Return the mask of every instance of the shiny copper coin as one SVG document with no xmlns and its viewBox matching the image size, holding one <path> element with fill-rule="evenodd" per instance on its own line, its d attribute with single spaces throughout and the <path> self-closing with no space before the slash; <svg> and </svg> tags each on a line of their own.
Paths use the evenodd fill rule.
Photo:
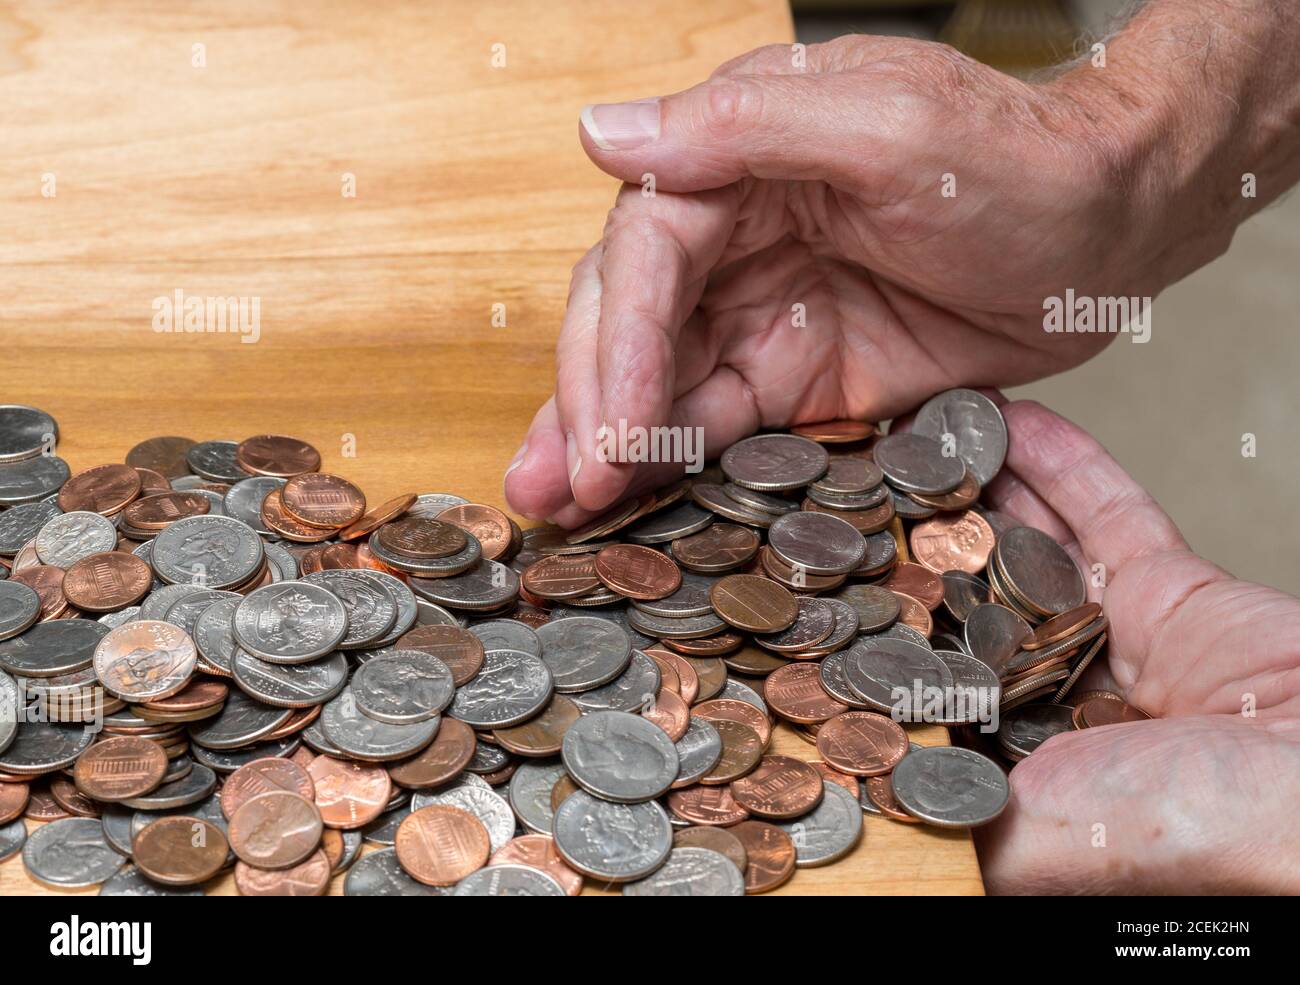
<svg viewBox="0 0 1300 985">
<path fill-rule="evenodd" d="M 680 740 L 689 728 L 691 714 L 690 709 L 680 696 L 661 687 L 652 705 L 642 709 L 642 717 L 660 727 L 674 743 Z"/>
<path fill-rule="evenodd" d="M 798 600 L 785 588 L 771 580 L 753 575 L 729 575 L 716 581 L 709 590 L 710 602 L 720 618 L 737 629 L 757 633 L 773 633 L 782 631 L 793 624 L 798 614 Z"/>
<path fill-rule="evenodd" d="M 672 556 L 683 566 L 695 571 L 704 572 L 723 571 L 738 567 L 749 561 L 758 552 L 761 542 L 759 537 L 753 530 L 736 524 L 714 523 L 700 532 L 671 541 Z"/>
<path fill-rule="evenodd" d="M 357 521 L 343 530 L 338 535 L 341 540 L 349 541 L 361 538 L 375 531 L 380 527 L 397 519 L 414 505 L 418 497 L 412 493 L 406 493 L 393 498 L 369 510 Z"/>
<path fill-rule="evenodd" d="M 380 815 L 385 810 L 392 793 L 392 783 L 388 772 L 380 766 L 337 759 L 322 755 L 313 760 L 308 772 L 315 788 L 315 802 L 321 814 L 323 824 L 330 828 L 345 830 L 360 828 Z"/>
<path fill-rule="evenodd" d="M 733 652 L 740 648 L 746 640 L 744 636 L 730 631 L 693 639 L 664 639 L 663 645 L 677 653 L 694 657 L 719 657 Z"/>
<path fill-rule="evenodd" d="M 142 706 L 152 710 L 170 712 L 184 712 L 206 709 L 222 704 L 229 695 L 229 686 L 221 681 L 201 679 L 191 681 L 182 691 L 168 697 L 146 703 Z"/>
<path fill-rule="evenodd" d="M 1037 627 L 1020 645 L 1024 650 L 1033 651 L 1063 640 L 1087 626 L 1103 613 L 1099 603 L 1086 603 L 1081 606 L 1052 617 Z"/>
<path fill-rule="evenodd" d="M 41 603 L 41 612 L 40 617 L 42 621 L 60 617 L 68 608 L 68 602 L 62 588 L 66 575 L 65 570 L 56 566 L 37 563 L 20 569 L 16 567 L 10 576 L 10 580 L 26 585 L 36 591 Z"/>
<path fill-rule="evenodd" d="M 765 747 L 757 732 L 748 726 L 732 720 L 717 719 L 710 721 L 721 738 L 723 748 L 720 758 L 713 768 L 698 782 L 703 785 L 711 786 L 729 783 L 746 775 L 758 765 Z"/>
<path fill-rule="evenodd" d="M 58 493 L 58 506 L 65 512 L 86 511 L 108 515 L 115 514 L 140 495 L 142 479 L 132 466 L 124 464 L 107 464 L 88 469 L 74 475 L 65 482 Z"/>
<path fill-rule="evenodd" d="M 715 723 L 722 720 L 738 722 L 752 728 L 758 735 L 765 748 L 771 740 L 772 725 L 768 718 L 757 708 L 747 702 L 735 699 L 716 698 L 700 703 L 691 709 L 690 714 Z"/>
<path fill-rule="evenodd" d="M 350 569 L 359 567 L 357 560 L 357 550 L 354 545 L 345 543 L 328 544 L 322 548 L 319 557 L 321 569 Z"/>
<path fill-rule="evenodd" d="M 689 660 L 661 645 L 647 648 L 643 651 L 658 663 L 665 662 L 673 666 L 680 684 L 679 694 L 688 705 L 693 704 L 697 699 L 700 692 L 700 679 L 695 667 Z M 725 666 L 721 672 L 725 677 Z"/>
<path fill-rule="evenodd" d="M 237 862 L 234 869 L 234 881 L 239 894 L 245 896 L 280 897 L 325 896 L 332 873 L 332 863 L 324 850 L 318 849 L 305 860 L 289 868 L 273 870 L 256 868 L 242 861 Z"/>
<path fill-rule="evenodd" d="M 688 662 L 695 672 L 698 684 L 695 701 L 708 700 L 717 696 L 726 685 L 728 678 L 726 666 L 721 659 L 714 657 L 698 657 L 678 655 L 679 659 Z"/>
<path fill-rule="evenodd" d="M 252 761 L 238 768 L 227 778 L 221 790 L 220 805 L 223 815 L 228 819 L 249 800 L 264 793 L 275 791 L 288 791 L 310 801 L 316 794 L 312 779 L 303 767 L 289 759 L 278 757 L 264 757 Z"/>
<path fill-rule="evenodd" d="M 318 470 L 321 463 L 321 456 L 315 447 L 300 439 L 283 435 L 268 434 L 247 438 L 236 447 L 235 456 L 236 464 L 249 474 L 271 476 L 288 479 L 301 474 Z"/>
<path fill-rule="evenodd" d="M 509 553 L 513 540 L 513 527 L 508 517 L 500 510 L 486 505 L 470 503 L 450 507 L 437 514 L 437 520 L 457 527 L 475 536 L 480 543 L 483 558 L 489 560 L 499 560 Z"/>
<path fill-rule="evenodd" d="M 409 582 L 409 575 L 405 572 L 400 571 L 391 567 L 378 559 L 373 553 L 368 542 L 363 540 L 356 543 L 356 554 L 357 566 L 386 573 L 405 582 Z"/>
<path fill-rule="evenodd" d="M 937 576 L 948 570 L 960 570 L 974 575 L 985 568 L 996 541 L 993 530 L 986 519 L 978 513 L 969 510 L 959 513 L 942 515 L 920 522 L 913 526 L 909 538 L 910 547 L 918 562 Z M 921 599 L 928 604 L 928 597 Z M 910 591 L 918 598 L 922 596 Z"/>
<path fill-rule="evenodd" d="M 468 542 L 465 529 L 454 523 L 413 515 L 379 527 L 375 534 L 381 552 L 386 550 L 403 557 L 424 560 L 438 559 L 456 554 L 464 549 Z"/>
<path fill-rule="evenodd" d="M 271 791 L 253 797 L 243 803 L 230 819 L 228 827 L 230 846 L 241 860 L 260 868 L 287 868 L 304 860 L 319 847 L 323 825 L 319 811 L 310 800 L 290 791 Z"/>
<path fill-rule="evenodd" d="M 578 597 L 598 588 L 602 584 L 596 573 L 594 557 L 587 555 L 546 555 L 528 567 L 521 576 L 522 586 L 528 591 L 542 599 L 566 599 Z"/>
<path fill-rule="evenodd" d="M 141 497 L 171 492 L 172 488 L 168 479 L 160 473 L 152 469 L 133 466 L 141 479 Z"/>
<path fill-rule="evenodd" d="M 744 878 L 746 894 L 757 894 L 773 890 L 787 882 L 796 870 L 796 851 L 793 841 L 783 829 L 767 822 L 751 820 L 746 820 L 729 829 L 740 841 L 746 850 L 747 864 Z"/>
<path fill-rule="evenodd" d="M 414 626 L 393 645 L 398 650 L 409 649 L 418 650 L 438 658 L 445 664 L 452 673 L 453 683 L 458 687 L 463 686 L 478 673 L 485 659 L 485 653 L 482 641 L 473 633 L 460 627 L 436 624 Z"/>
<path fill-rule="evenodd" d="M 326 540 L 333 536 L 335 529 L 316 527 L 301 522 L 285 510 L 281 489 L 273 489 L 263 500 L 260 512 L 262 522 L 271 530 L 288 540 L 300 543 L 311 543 Z"/>
<path fill-rule="evenodd" d="M 581 716 L 581 711 L 575 702 L 563 695 L 555 694 L 544 711 L 520 725 L 494 730 L 493 737 L 507 751 L 524 756 L 539 757 L 559 754 L 565 733 Z"/>
<path fill-rule="evenodd" d="M 142 796 L 157 788 L 162 783 L 168 767 L 168 758 L 162 747 L 152 740 L 131 736 L 114 736 L 99 740 L 77 759 L 73 773 L 76 786 L 82 793 L 99 801 L 112 803 Z"/>
<path fill-rule="evenodd" d="M 197 653 L 193 640 L 180 628 L 159 620 L 136 620 L 119 625 L 100 640 L 94 652 L 94 669 L 101 683 L 113 696 L 132 701 L 153 701 L 180 692 L 188 683 L 196 667 Z"/>
<path fill-rule="evenodd" d="M 484 865 L 489 857 L 490 843 L 488 833 L 479 819 L 466 811 L 449 805 L 433 804 L 416 810 L 402 821 L 396 833 L 395 845 L 398 861 L 407 874 L 425 885 L 438 886 L 452 885 Z"/>
<path fill-rule="evenodd" d="M 968 468 L 958 487 L 945 494 L 929 495 L 908 491 L 907 496 L 923 506 L 933 509 L 948 511 L 964 510 L 978 500 L 981 490 L 978 480 Z"/>
<path fill-rule="evenodd" d="M 794 425 L 788 430 L 793 434 L 809 438 L 820 443 L 837 444 L 864 440 L 873 436 L 877 430 L 874 424 L 850 419 L 837 419 L 815 423 Z"/>
<path fill-rule="evenodd" d="M 1108 725 L 1128 723 L 1149 720 L 1150 716 L 1121 699 L 1113 697 L 1094 697 L 1074 706 L 1073 718 L 1077 728 L 1090 728 Z"/>
<path fill-rule="evenodd" d="M 727 858 L 743 874 L 747 865 L 747 855 L 741 841 L 727 829 L 722 827 L 693 825 L 675 830 L 673 836 L 673 847 L 699 847 L 715 851 Z"/>
<path fill-rule="evenodd" d="M 662 599 L 676 591 L 682 585 L 681 571 L 673 561 L 664 554 L 650 547 L 630 544 L 617 544 L 605 548 L 595 556 L 595 574 L 606 586 L 624 597 L 642 600 Z"/>
<path fill-rule="evenodd" d="M 658 652 L 651 652 L 654 648 L 641 650 L 654 661 L 660 672 L 661 687 L 681 697 L 682 693 L 682 685 L 680 675 L 675 664 Z"/>
<path fill-rule="evenodd" d="M 894 568 L 887 579 L 882 582 L 883 587 L 895 592 L 907 595 L 921 602 L 928 611 L 934 611 L 943 602 L 944 586 L 942 578 L 939 574 L 923 565 L 910 562 L 900 562 Z"/>
<path fill-rule="evenodd" d="M 583 877 L 565 863 L 555 847 L 554 838 L 536 833 L 514 837 L 491 856 L 488 865 L 518 864 L 544 872 L 557 880 L 568 896 L 580 895 L 583 885 Z"/>
<path fill-rule="evenodd" d="M 753 771 L 731 783 L 732 793 L 737 802 L 759 817 L 783 820 L 807 814 L 821 802 L 824 789 L 820 774 L 805 761 L 784 755 L 770 755 L 763 758 Z"/>
<path fill-rule="evenodd" d="M 262 741 L 271 742 L 280 740 L 296 734 L 304 729 L 319 717 L 322 709 L 321 704 L 306 708 L 295 709 L 290 717 L 280 726 L 263 737 Z"/>
<path fill-rule="evenodd" d="M 405 787 L 419 789 L 435 787 L 450 781 L 461 773 L 473 758 L 475 750 L 475 734 L 470 727 L 455 719 L 443 716 L 433 742 L 412 758 L 388 764 L 388 772 L 393 781 Z"/>
<path fill-rule="evenodd" d="M 139 531 L 156 531 L 179 519 L 208 514 L 211 508 L 211 502 L 207 496 L 195 491 L 172 491 L 144 497 L 131 503 L 123 510 L 122 517 L 124 522 Z"/>
<path fill-rule="evenodd" d="M 665 800 L 668 809 L 677 817 L 692 824 L 707 826 L 731 826 L 749 818 L 749 812 L 734 799 L 730 785 L 692 786 L 670 791 Z"/>
<path fill-rule="evenodd" d="M 136 834 L 132 843 L 132 859 L 141 872 L 156 882 L 171 886 L 197 885 L 211 879 L 224 867 L 229 849 L 228 843 L 220 828 L 209 821 L 196 817 L 180 815 L 163 817 L 147 825 Z"/>
<path fill-rule="evenodd" d="M 134 446 L 126 455 L 125 462 L 129 466 L 154 470 L 169 480 L 190 474 L 186 454 L 196 443 L 193 439 L 177 436 L 161 436 L 147 439 Z"/>
<path fill-rule="evenodd" d="M 356 522 L 365 512 L 365 496 L 359 488 L 348 480 L 334 474 L 318 472 L 308 472 L 290 478 L 279 492 L 285 512 L 301 523 L 320 528 L 338 529 Z"/>
<path fill-rule="evenodd" d="M 27 806 L 30 794 L 29 784 L 24 782 L 1 782 L 0 787 L 0 825 L 6 824 L 22 816 Z"/>
<path fill-rule="evenodd" d="M 913 816 L 904 811 L 894 795 L 891 774 L 868 777 L 864 782 L 868 798 L 883 814 L 891 819 L 907 823 L 920 823 L 920 819 Z"/>
<path fill-rule="evenodd" d="M 84 611 L 97 612 L 110 612 L 134 604 L 147 594 L 153 581 L 153 572 L 148 563 L 132 554 L 119 551 L 107 551 L 83 557 L 69 566 L 62 584 L 63 594 L 71 604 Z"/>
<path fill-rule="evenodd" d="M 900 608 L 898 622 L 914 629 L 922 635 L 928 638 L 933 629 L 933 619 L 930 613 L 922 602 L 908 595 L 899 592 L 895 592 L 899 600 Z"/>
<path fill-rule="evenodd" d="M 809 499 L 804 499 L 801 504 L 801 510 L 828 514 L 844 520 L 864 535 L 880 532 L 886 528 L 895 517 L 895 509 L 892 499 L 886 499 L 880 505 L 864 510 L 839 510 L 818 504 Z"/>
<path fill-rule="evenodd" d="M 74 783 L 63 777 L 56 777 L 50 780 L 50 793 L 61 807 L 72 816 L 96 818 L 100 817 L 101 809 L 97 803 L 79 791 Z"/>
<path fill-rule="evenodd" d="M 891 719 L 873 712 L 851 711 L 832 718 L 820 728 L 817 738 L 817 751 L 829 765 L 843 772 L 857 776 L 873 776 L 891 771 L 909 750 L 909 740 L 903 728 Z"/>
<path fill-rule="evenodd" d="M 814 663 L 791 663 L 774 671 L 764 680 L 763 697 L 771 710 L 783 718 L 803 724 L 818 724 L 850 710 L 849 706 L 840 702 L 827 693 L 821 683 L 820 666 Z"/>
</svg>

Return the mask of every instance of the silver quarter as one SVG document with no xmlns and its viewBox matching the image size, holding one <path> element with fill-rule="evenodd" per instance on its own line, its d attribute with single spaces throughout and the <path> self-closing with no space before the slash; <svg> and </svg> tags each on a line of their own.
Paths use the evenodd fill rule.
<svg viewBox="0 0 1300 985">
<path fill-rule="evenodd" d="M 828 454 L 820 444 L 802 437 L 786 434 L 762 434 L 732 444 L 721 456 L 720 465 L 726 477 L 738 485 L 758 491 L 778 491 L 794 489 L 809 485 L 825 474 L 829 464 Z"/>
<path fill-rule="evenodd" d="M 352 679 L 351 689 L 358 706 L 365 715 L 383 722 L 398 723 L 419 722 L 436 716 L 447 708 L 456 693 L 453 677 L 448 667 L 435 656 L 416 650 L 397 650 L 367 662 L 357 670 Z"/>
<path fill-rule="evenodd" d="M 47 678 L 73 673 L 90 666 L 98 643 L 111 632 L 110 627 L 93 620 L 79 619 L 61 619 L 37 623 L 20 635 L 0 641 L 0 667 L 17 676 Z"/>
<path fill-rule="evenodd" d="M 899 721 L 918 721 L 924 713 L 927 701 L 927 690 L 932 695 L 937 687 L 946 695 L 953 682 L 952 675 L 943 661 L 927 648 L 908 642 L 883 638 L 861 639 L 844 654 L 845 677 L 851 689 L 872 708 L 890 715 Z"/>
<path fill-rule="evenodd" d="M 940 441 L 952 434 L 958 456 L 963 460 L 982 487 L 986 485 L 999 473 L 1004 461 L 1008 444 L 1007 426 L 998 407 L 980 392 L 958 387 L 938 394 L 925 403 L 917 413 L 912 425 L 912 432 Z"/>
<path fill-rule="evenodd" d="M 338 648 L 344 650 L 368 647 L 385 638 L 399 615 L 397 601 L 386 585 L 356 575 L 357 569 L 328 569 L 306 575 L 302 580 L 307 583 L 321 586 L 336 595 L 343 604 L 347 620 L 346 633 L 337 644 Z"/>
<path fill-rule="evenodd" d="M 662 728 L 636 715 L 624 712 L 602 711 L 584 715 L 568 729 L 563 739 L 562 758 L 566 768 L 577 784 L 601 798 L 622 803 L 633 803 L 652 799 L 664 793 L 677 779 L 680 765 L 675 745 Z"/>
<path fill-rule="evenodd" d="M 366 716 L 357 705 L 351 689 L 347 688 L 325 705 L 320 720 L 326 738 L 350 757 L 368 762 L 385 762 L 408 757 L 426 747 L 435 737 L 440 721 L 438 717 L 412 724 L 393 724 L 377 721 Z"/>
<path fill-rule="evenodd" d="M 720 853 L 702 847 L 685 846 L 673 848 L 664 864 L 651 875 L 644 879 L 624 884 L 621 891 L 623 896 L 669 896 L 736 897 L 745 895 L 744 878 L 737 866 Z"/>
<path fill-rule="evenodd" d="M 66 889 L 86 888 L 103 882 L 112 876 L 127 861 L 106 842 L 101 822 L 95 818 L 73 817 L 53 821 L 32 832 L 22 850 L 23 863 L 29 874 L 40 882 Z"/>
<path fill-rule="evenodd" d="M 541 711 L 549 701 L 554 690 L 551 672 L 542 660 L 522 651 L 510 650 L 495 650 L 486 653 L 483 665 L 475 677 L 458 689 L 449 710 L 449 714 L 474 728 L 500 728 L 521 723 Z"/>
<path fill-rule="evenodd" d="M 0 583 L 0 641 L 6 640 L 23 632 L 34 624 L 40 616 L 41 608 L 41 598 L 35 590 L 24 584 L 3 579 Z"/>
<path fill-rule="evenodd" d="M 20 724 L 13 739 L 0 756 L 0 771 L 28 776 L 46 773 L 71 765 L 94 741 L 97 732 L 92 728 L 76 724 L 26 721 Z"/>
<path fill-rule="evenodd" d="M 268 705 L 286 708 L 303 708 L 325 703 L 337 695 L 347 683 L 348 665 L 345 655 L 338 652 L 311 662 L 290 665 L 271 663 L 260 659 L 243 650 L 237 650 L 233 659 L 231 668 L 235 682 L 247 693 Z"/>
<path fill-rule="evenodd" d="M 231 689 L 221 712 L 217 715 L 190 725 L 188 729 L 190 738 L 195 745 L 216 750 L 233 750 L 253 743 L 282 726 L 293 713 L 292 709 L 275 708 L 253 699 L 240 690 Z"/>
<path fill-rule="evenodd" d="M 344 882 L 343 893 L 347 896 L 443 896 L 452 895 L 449 888 L 427 886 L 411 878 L 402 868 L 397 860 L 395 848 L 384 848 L 362 856 L 349 870 Z"/>
<path fill-rule="evenodd" d="M 0 826 L 0 862 L 4 862 L 19 852 L 25 843 L 27 835 L 24 819 L 20 817 L 10 822 Z"/>
<path fill-rule="evenodd" d="M 241 647 L 261 659 L 277 663 L 297 663 L 311 661 L 332 651 L 346 636 L 348 625 L 345 605 L 333 592 L 319 585 L 301 581 L 288 581 L 262 587 L 245 596 L 236 608 L 233 621 L 233 635 Z"/>
<path fill-rule="evenodd" d="M 572 699 L 584 712 L 611 711 L 633 712 L 645 707 L 654 701 L 662 682 L 662 674 L 654 660 L 639 649 L 633 651 L 628 665 L 624 672 L 612 681 L 599 687 L 572 695 Z"/>
<path fill-rule="evenodd" d="M 473 624 L 468 627 L 470 632 L 477 636 L 482 642 L 485 650 L 504 649 L 519 650 L 540 658 L 542 651 L 542 644 L 534 630 L 530 627 L 514 619 L 493 619 Z"/>
<path fill-rule="evenodd" d="M 509 780 L 507 793 L 509 803 L 522 824 L 530 831 L 547 835 L 551 835 L 554 813 L 551 804 L 551 793 L 556 783 L 567 774 L 564 765 L 557 759 L 528 760 L 521 763 Z"/>
<path fill-rule="evenodd" d="M 211 440 L 196 443 L 186 452 L 186 461 L 192 471 L 205 479 L 216 482 L 233 483 L 249 477 L 248 473 L 238 466 L 236 459 L 237 442 L 222 440 Z"/>
<path fill-rule="evenodd" d="M 170 524 L 154 538 L 151 558 L 155 571 L 164 581 L 174 584 L 197 583 L 209 588 L 230 588 L 244 584 L 257 573 L 264 560 L 264 550 L 261 538 L 251 527 L 235 519 L 211 514 L 184 518 Z"/>
<path fill-rule="evenodd" d="M 1011 660 L 1019 651 L 1021 643 L 1032 631 L 1028 623 L 1011 609 L 996 603 L 982 603 L 973 609 L 966 620 L 964 628 L 964 636 L 969 652 L 1000 675 Z"/>
<path fill-rule="evenodd" d="M 894 769 L 891 776 L 895 797 L 906 811 L 931 824 L 946 827 L 972 827 L 988 823 L 1001 814 L 1009 801 L 1010 787 L 1006 776 L 1000 767 L 985 755 L 964 748 L 944 746 L 923 748 L 906 754 Z"/>
<path fill-rule="evenodd" d="M 775 520 L 769 529 L 768 547 L 783 561 L 810 574 L 821 575 L 836 575 L 849 573 L 861 565 L 866 553 L 866 544 L 862 534 L 846 521 L 828 514 L 801 511 L 787 514 Z"/>
<path fill-rule="evenodd" d="M 655 801 L 632 804 L 614 803 L 600 799 L 583 790 L 578 790 L 565 799 L 556 810 L 553 829 L 557 850 L 570 865 L 584 875 L 610 882 L 628 882 L 646 877 L 664 863 L 672 850 L 672 826 L 664 809 Z"/>
<path fill-rule="evenodd" d="M 958 455 L 945 456 L 943 444 L 933 438 L 913 432 L 885 436 L 873 447 L 873 458 L 892 486 L 904 491 L 932 495 L 940 495 L 952 491 L 961 483 L 966 471 L 966 465 Z"/>
<path fill-rule="evenodd" d="M 225 673 L 232 675 L 234 656 L 240 650 L 233 634 L 233 617 L 242 597 L 223 599 L 209 604 L 199 615 L 192 634 L 197 648 L 203 659 Z"/>
<path fill-rule="evenodd" d="M 713 522 L 715 514 L 701 508 L 692 502 L 683 502 L 671 508 L 654 513 L 629 527 L 623 533 L 628 541 L 635 544 L 648 545 L 660 544 L 698 532 Z"/>
<path fill-rule="evenodd" d="M 696 782 L 714 768 L 720 759 L 723 749 L 721 736 L 711 722 L 698 716 L 691 716 L 686 733 L 675 743 L 679 762 L 678 774 L 673 787 L 684 787 Z"/>
<path fill-rule="evenodd" d="M 626 633 L 618 625 L 596 617 L 574 617 L 544 624 L 536 631 L 543 647 L 542 658 L 553 675 L 555 689 L 562 693 L 587 691 L 613 680 L 623 673 L 631 658 L 631 642 Z"/>
<path fill-rule="evenodd" d="M 7 404 L 0 406 L 0 463 L 16 462 L 40 456 L 48 449 L 52 449 L 58 437 L 58 425 L 52 416 L 41 410 L 25 405 Z"/>
<path fill-rule="evenodd" d="M 797 867 L 804 868 L 830 864 L 844 857 L 858 844 L 862 834 L 862 812 L 858 798 L 837 783 L 823 781 L 824 792 L 820 804 L 807 814 L 795 819 L 777 823 L 791 838 L 795 846 Z"/>
<path fill-rule="evenodd" d="M 170 887 L 151 881 L 134 866 L 125 866 L 103 883 L 98 894 L 100 896 L 164 897 L 169 896 L 204 896 L 202 889 L 194 887 Z"/>
<path fill-rule="evenodd" d="M 33 539 L 47 522 L 62 514 L 62 510 L 53 501 L 40 501 L 12 507 L 0 513 L 0 555 L 13 556 L 26 544 Z"/>
<path fill-rule="evenodd" d="M 270 476 L 253 476 L 233 483 L 222 498 L 222 511 L 225 515 L 239 520 L 264 537 L 276 537 L 275 532 L 266 527 L 261 514 L 262 504 L 268 494 L 283 487 L 287 480 Z"/>
<path fill-rule="evenodd" d="M 520 584 L 518 574 L 508 566 L 491 560 L 480 559 L 477 564 L 460 574 L 439 578 L 416 580 L 412 588 L 420 596 L 435 603 L 454 608 L 480 611 L 497 609 L 518 597 Z"/>
</svg>

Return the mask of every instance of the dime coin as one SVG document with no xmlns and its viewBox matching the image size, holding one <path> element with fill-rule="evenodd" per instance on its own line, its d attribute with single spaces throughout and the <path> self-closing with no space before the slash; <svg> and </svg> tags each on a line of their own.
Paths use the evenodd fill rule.
<svg viewBox="0 0 1300 985">
<path fill-rule="evenodd" d="M 111 521 L 94 512 L 86 511 L 65 512 L 51 519 L 41 528 L 34 541 L 36 555 L 42 563 L 66 569 L 79 559 L 98 553 L 112 550 L 117 543 L 117 532 Z"/>
<path fill-rule="evenodd" d="M 928 823 L 946 827 L 971 827 L 988 823 L 1001 814 L 1009 800 L 1010 786 L 1002 769 L 986 756 L 968 749 L 953 747 L 927 747 L 907 754 L 894 770 L 891 778 L 895 797 L 905 810 Z"/>
<path fill-rule="evenodd" d="M 237 442 L 222 440 L 210 440 L 197 443 L 186 451 L 186 463 L 192 472 L 212 482 L 232 483 L 249 476 L 237 463 Z"/>
<path fill-rule="evenodd" d="M 12 507 L 0 513 L 0 555 L 13 556 L 32 540 L 44 525 L 62 512 L 55 503 L 48 501 L 41 501 Z"/>
</svg>

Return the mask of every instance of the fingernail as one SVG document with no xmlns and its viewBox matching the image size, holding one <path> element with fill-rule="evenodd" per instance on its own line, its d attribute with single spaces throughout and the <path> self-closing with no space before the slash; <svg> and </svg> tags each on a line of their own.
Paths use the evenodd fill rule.
<svg viewBox="0 0 1300 985">
<path fill-rule="evenodd" d="M 528 442 L 525 440 L 512 459 L 505 473 L 505 477 L 508 477 L 510 473 L 522 465 L 528 449 Z"/>
<path fill-rule="evenodd" d="M 569 430 L 566 434 L 566 453 L 569 464 L 569 481 L 572 488 L 581 468 L 582 462 L 578 449 L 575 434 Z"/>
<path fill-rule="evenodd" d="M 621 103 L 588 105 L 583 108 L 580 115 L 581 123 L 594 143 L 601 149 L 606 151 L 635 149 L 660 138 L 660 102 L 658 98 Z"/>
</svg>

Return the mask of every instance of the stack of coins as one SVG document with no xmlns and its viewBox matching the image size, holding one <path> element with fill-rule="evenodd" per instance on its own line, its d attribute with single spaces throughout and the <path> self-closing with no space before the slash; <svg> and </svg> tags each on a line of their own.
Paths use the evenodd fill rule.
<svg viewBox="0 0 1300 985">
<path fill-rule="evenodd" d="M 343 870 L 346 895 L 576 895 L 588 879 L 634 894 L 740 895 L 776 889 L 803 867 L 834 863 L 861 840 L 864 816 L 965 828 L 995 819 L 1010 795 L 1003 765 L 974 748 L 920 747 L 908 739 L 908 722 L 942 722 L 969 745 L 1007 709 L 990 751 L 1007 764 L 1029 754 L 1047 734 L 1142 716 L 1106 691 L 1067 701 L 1082 671 L 1105 645 L 1105 620 L 1070 558 L 1049 538 L 979 504 L 980 491 L 1000 470 L 1008 436 L 997 407 L 975 391 L 952 390 L 925 404 L 910 432 L 885 436 L 863 421 L 824 422 L 738 441 L 701 475 L 626 501 L 580 529 L 521 528 L 501 510 L 442 492 L 401 495 L 371 508 L 357 485 L 326 471 L 311 444 L 282 434 L 197 442 L 177 435 L 146 439 L 115 463 L 75 473 L 50 452 L 58 427 L 47 413 L 0 406 L 0 413 L 0 732 L 0 859 L 20 852 L 32 877 L 58 887 L 101 886 L 101 894 L 193 893 L 230 866 L 241 894 L 318 895 Z M 769 753 L 779 721 L 816 748 L 816 760 Z M 22 816 L 47 822 L 27 838 Z"/>
</svg>

